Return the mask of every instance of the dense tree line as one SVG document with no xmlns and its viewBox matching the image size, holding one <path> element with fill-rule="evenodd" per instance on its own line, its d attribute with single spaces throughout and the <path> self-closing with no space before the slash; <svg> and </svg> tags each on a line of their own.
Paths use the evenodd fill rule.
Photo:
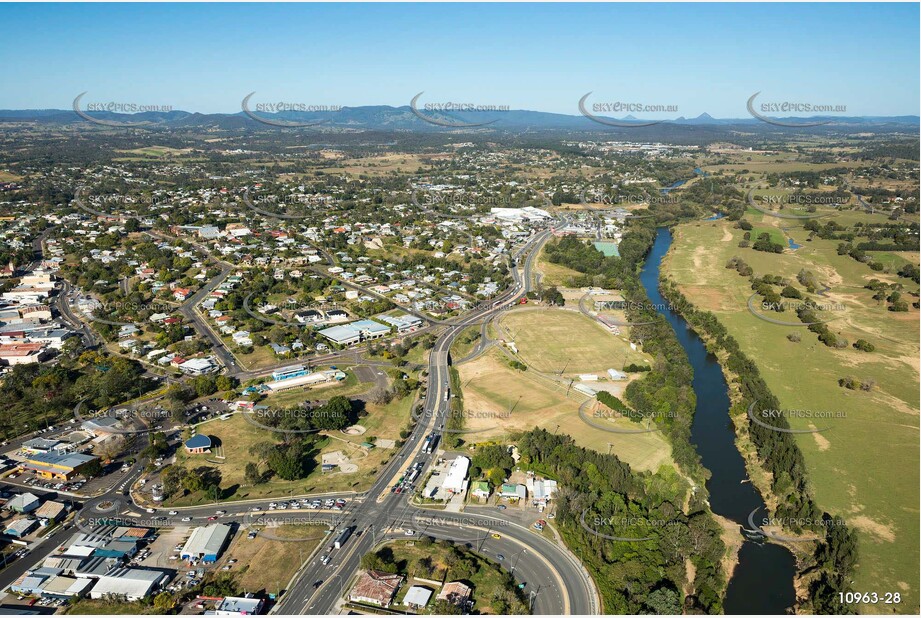
<svg viewBox="0 0 921 618">
<path fill-rule="evenodd" d="M 725 550 L 718 525 L 709 515 L 704 501 L 693 495 L 686 513 L 683 506 L 688 485 L 668 467 L 655 474 L 634 472 L 616 457 L 580 447 L 568 436 L 536 429 L 522 435 L 518 442 L 523 464 L 556 478 L 563 489 L 557 512 L 557 523 L 568 547 L 577 554 L 592 574 L 602 596 L 605 614 L 618 614 L 671 613 L 681 613 L 682 606 L 690 611 L 717 613 L 721 611 L 721 591 L 724 585 L 720 562 Z M 694 580 L 688 582 L 687 560 L 694 565 Z M 605 538 L 598 533 L 639 540 L 622 541 Z M 682 592 L 689 582 L 694 592 L 685 599 Z"/>
</svg>

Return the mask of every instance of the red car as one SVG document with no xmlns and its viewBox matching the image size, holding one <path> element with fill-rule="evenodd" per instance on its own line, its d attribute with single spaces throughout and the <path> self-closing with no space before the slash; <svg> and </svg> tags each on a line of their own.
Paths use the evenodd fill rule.
<svg viewBox="0 0 921 618">
<path fill-rule="evenodd" d="M 215 516 L 210 516 L 209 518 L 208 516 L 208 521 L 216 521 L 217 517 Z"/>
</svg>

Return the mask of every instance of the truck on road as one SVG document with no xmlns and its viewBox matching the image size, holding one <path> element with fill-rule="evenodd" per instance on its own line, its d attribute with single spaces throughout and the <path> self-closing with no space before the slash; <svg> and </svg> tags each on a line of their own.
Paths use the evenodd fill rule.
<svg viewBox="0 0 921 618">
<path fill-rule="evenodd" d="M 354 529 L 353 525 L 343 529 L 334 541 L 334 546 L 336 549 L 340 549 L 350 537 Z"/>
</svg>

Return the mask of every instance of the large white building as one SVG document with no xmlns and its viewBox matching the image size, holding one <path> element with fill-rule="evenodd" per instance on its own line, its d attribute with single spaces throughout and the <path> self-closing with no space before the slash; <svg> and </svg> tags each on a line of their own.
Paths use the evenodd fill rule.
<svg viewBox="0 0 921 618">
<path fill-rule="evenodd" d="M 160 571 L 124 568 L 126 569 L 117 569 L 99 578 L 91 590 L 90 595 L 92 599 L 101 599 L 109 597 L 123 598 L 131 602 L 141 600 L 149 596 L 163 584 L 169 580 L 169 574 Z"/>
<path fill-rule="evenodd" d="M 443 488 L 445 491 L 457 494 L 465 491 L 467 486 L 467 479 L 470 463 L 470 459 L 464 456 L 458 456 L 449 465 L 443 484 Z"/>
</svg>

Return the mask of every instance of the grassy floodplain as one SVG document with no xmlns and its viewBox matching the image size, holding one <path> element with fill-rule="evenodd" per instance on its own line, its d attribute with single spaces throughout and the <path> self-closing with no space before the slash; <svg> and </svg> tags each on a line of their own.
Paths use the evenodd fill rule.
<svg viewBox="0 0 921 618">
<path fill-rule="evenodd" d="M 811 240 L 797 222 L 767 216 L 752 210 L 745 216 L 757 229 L 790 235 L 802 248 L 775 255 L 737 246 L 744 232 L 726 220 L 678 225 L 674 232 L 674 243 L 664 263 L 664 273 L 678 284 L 683 294 L 700 309 L 713 312 L 740 344 L 745 354 L 756 362 L 765 380 L 784 408 L 834 413 L 841 417 L 825 420 L 789 417 L 793 429 L 829 428 L 821 433 L 797 434 L 797 442 L 805 458 L 814 497 L 821 508 L 843 516 L 859 533 L 859 561 L 853 590 L 900 591 L 902 604 L 888 609 L 909 614 L 918 608 L 918 510 L 919 494 L 918 457 L 919 419 L 918 312 L 892 313 L 871 298 L 872 292 L 862 287 L 872 279 L 904 283 L 907 290 L 917 291 L 917 284 L 888 272 L 876 272 L 849 257 L 836 255 L 837 241 Z M 877 348 L 870 354 L 850 348 L 836 350 L 826 347 L 806 328 L 771 324 L 750 314 L 745 303 L 752 293 L 748 279 L 724 267 L 732 256 L 739 256 L 753 268 L 755 275 L 773 274 L 785 277 L 798 287 L 796 276 L 801 269 L 812 270 L 829 289 L 818 301 L 834 306 L 823 314 L 831 330 L 852 343 L 862 337 Z M 852 391 L 838 386 L 838 379 L 847 375 L 876 381 L 872 392 Z M 841 215 L 839 221 L 846 224 L 858 219 L 883 222 L 883 217 L 853 212 Z M 860 611 L 868 613 L 887 611 L 880 606 L 864 605 Z M 799 343 L 790 342 L 786 335 L 796 332 L 803 338 Z M 793 311 L 775 317 L 796 323 Z"/>
</svg>

